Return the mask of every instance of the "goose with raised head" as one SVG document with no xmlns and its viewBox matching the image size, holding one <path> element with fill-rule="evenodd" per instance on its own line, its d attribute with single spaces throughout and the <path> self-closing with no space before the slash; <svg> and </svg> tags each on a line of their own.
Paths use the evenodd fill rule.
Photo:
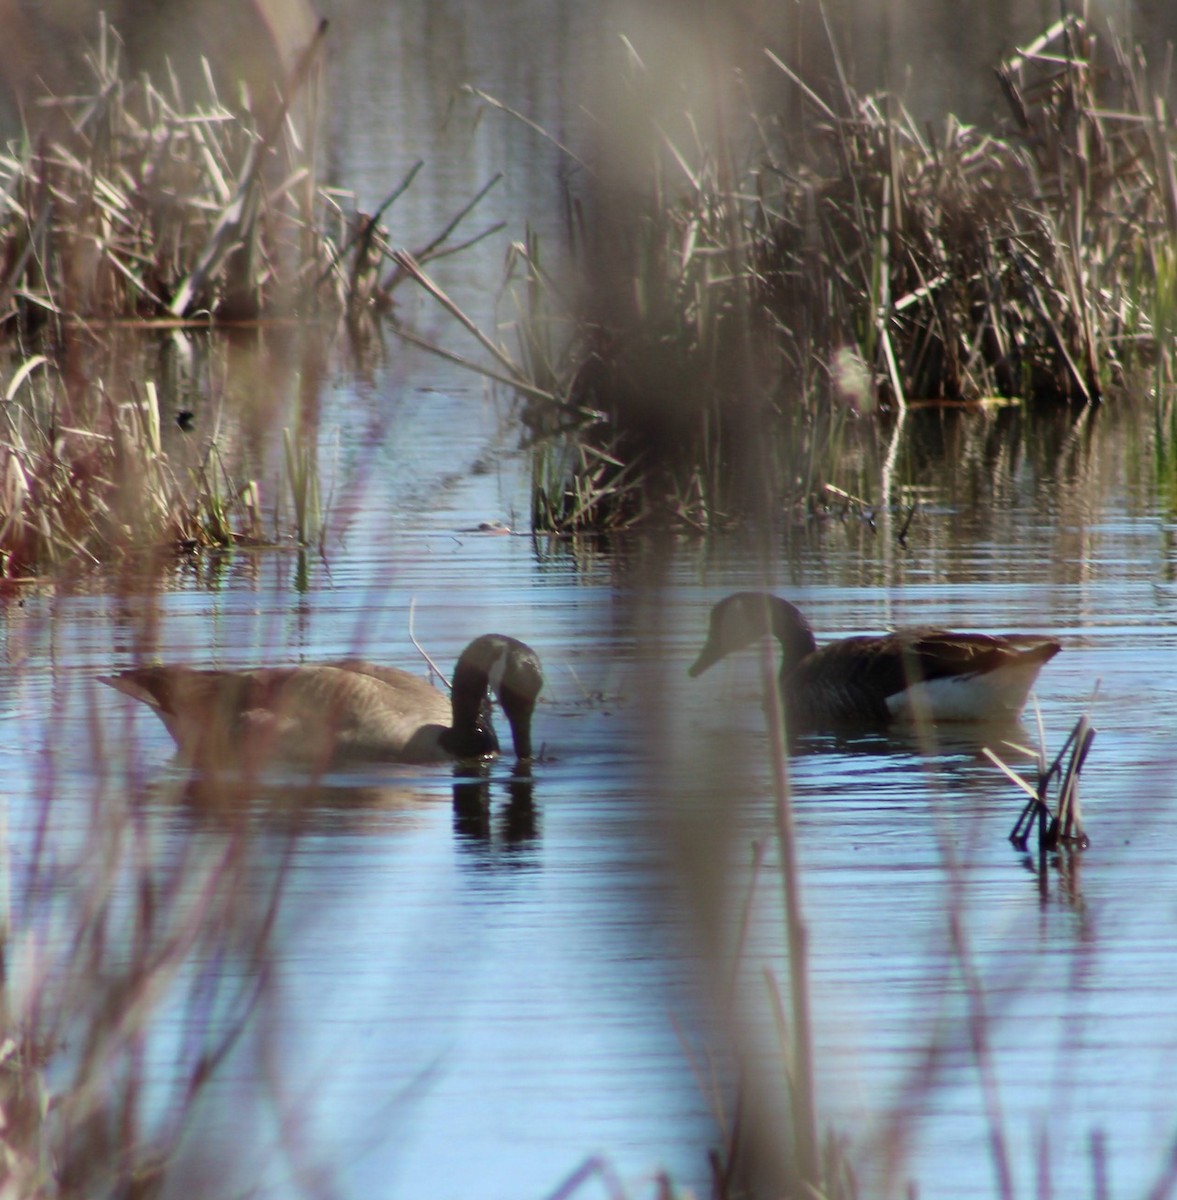
<svg viewBox="0 0 1177 1200">
<path fill-rule="evenodd" d="M 791 728 L 813 730 L 853 726 L 878 727 L 905 721 L 987 721 L 1017 719 L 1041 667 L 1060 651 L 1060 643 L 1052 637 L 1030 634 L 993 635 L 923 627 L 903 628 L 880 636 L 855 636 L 818 646 L 811 627 L 799 610 L 787 601 L 767 593 L 743 592 L 730 595 L 713 606 L 706 645 L 688 672 L 694 678 L 722 658 L 768 635 L 776 638 L 781 650 L 779 685 Z"/>
<path fill-rule="evenodd" d="M 498 753 L 499 745 L 490 717 L 489 695 L 496 696 L 509 722 L 517 759 L 532 758 L 531 721 L 543 679 L 538 655 L 526 644 L 504 635 L 490 634 L 474 639 L 457 660 L 450 696 L 408 671 L 352 660 L 316 665 L 238 670 L 213 670 L 176 666 L 149 666 L 121 672 L 100 680 L 152 707 L 176 742 L 182 760 L 200 767 L 259 766 L 271 761 L 301 764 L 319 769 L 350 762 L 388 761 L 423 764 L 484 758 Z"/>
</svg>

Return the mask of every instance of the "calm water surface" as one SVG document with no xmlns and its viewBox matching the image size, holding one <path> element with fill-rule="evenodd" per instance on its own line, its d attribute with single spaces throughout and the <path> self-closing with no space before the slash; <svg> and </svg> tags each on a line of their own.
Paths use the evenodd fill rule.
<svg viewBox="0 0 1177 1200">
<path fill-rule="evenodd" d="M 1049 745 L 1057 748 L 1100 681 L 1092 711 L 1099 730 L 1084 793 L 1092 846 L 1084 855 L 1063 855 L 1044 872 L 1005 841 L 1020 799 L 966 740 L 950 740 L 927 755 L 869 740 L 814 739 L 794 761 L 792 775 L 811 940 L 819 1073 L 828 1115 L 860 1145 L 903 1145 L 902 1175 L 918 1180 L 922 1196 L 999 1195 L 993 1137 L 1005 1140 L 1018 1193 L 1034 1189 L 1041 1160 L 1062 1195 L 1092 1188 L 1091 1138 L 1101 1134 L 1114 1188 L 1139 1192 L 1159 1177 L 1174 1135 L 1174 1112 L 1166 1094 L 1177 1048 L 1173 1018 L 1177 961 L 1169 952 L 1177 895 L 1171 848 L 1177 644 L 1174 616 L 1172 520 L 1123 478 L 1108 491 L 1088 491 L 1083 512 L 1068 506 L 1068 468 L 1053 474 L 1050 501 L 1037 470 L 999 470 L 993 491 L 1005 499 L 1000 511 L 956 512 L 949 498 L 961 488 L 959 468 L 943 475 L 939 496 L 945 503 L 903 554 L 843 528 L 801 540 L 779 573 L 820 632 L 845 635 L 915 621 L 984 629 L 1050 630 L 1062 638 L 1065 651 L 1043 671 L 1037 691 Z M 746 875 L 752 841 L 772 834 L 768 774 L 746 764 L 768 757 L 757 710 L 757 663 L 728 663 L 702 680 L 724 716 L 722 731 L 702 713 L 675 764 L 680 787 L 710 805 L 717 759 L 731 771 L 730 723 L 743 714 L 739 789 L 725 818 L 738 824 L 728 848 Z M 768 1024 L 761 968 L 780 967 L 780 914 L 772 862 L 756 893 L 747 975 L 747 1020 L 763 1039 Z M 735 586 L 757 586 L 763 573 L 719 549 L 703 574 L 707 600 Z M 983 1051 L 968 1049 L 978 995 L 987 1017 Z M 1113 473 L 1110 441 L 1088 459 L 1092 471 Z M 963 917 L 964 956 L 950 944 L 950 915 Z M 939 542 L 935 530 L 982 524 L 952 544 Z M 693 693 L 683 701 L 688 717 L 700 700 Z M 867 1176 L 882 1185 L 877 1158 Z"/>
<path fill-rule="evenodd" d="M 335 773 L 318 796 L 279 781 L 257 814 L 255 836 L 291 853 L 275 946 L 277 988 L 262 1032 L 229 1061 L 190 1145 L 192 1155 L 248 1134 L 249 1154 L 231 1153 L 242 1185 L 259 1177 L 288 1192 L 298 1164 L 316 1163 L 345 1195 L 546 1196 L 589 1154 L 605 1154 L 637 1195 L 661 1168 L 701 1189 L 717 1125 L 698 1071 L 731 1080 L 722 994 L 732 973 L 739 979 L 735 1039 L 770 1069 L 779 1057 L 763 976 L 786 977 L 774 852 L 753 879 L 753 845 L 772 840 L 771 788 L 755 652 L 729 660 L 696 682 L 685 677 L 715 598 L 766 581 L 760 557 L 734 541 L 580 552 L 468 529 L 522 504 L 525 461 L 504 451 L 500 409 L 480 396 L 422 393 L 387 420 L 393 464 L 401 425 L 446 452 L 432 506 L 416 506 L 428 473 L 365 472 L 366 501 L 343 545 L 322 562 L 279 552 L 236 556 L 209 587 L 182 573 L 162 596 L 30 592 L 4 611 L 5 688 L 0 757 L 18 835 L 52 761 L 63 830 L 99 789 L 88 712 L 98 712 L 110 746 L 145 780 L 169 782 L 170 740 L 155 718 L 90 680 L 137 659 L 142 615 L 157 608 L 159 652 L 187 662 L 309 661 L 359 651 L 379 661 L 414 665 L 408 627 L 447 668 L 470 637 L 491 628 L 525 637 L 543 656 L 548 683 L 536 722 L 544 756 L 526 781 L 498 762 L 483 783 L 460 787 L 446 770 L 379 767 Z M 1057 1188 L 1088 1187 L 1090 1137 L 1099 1130 L 1116 1186 L 1139 1191 L 1158 1174 L 1174 1131 L 1170 1081 L 1177 1066 L 1173 756 L 1177 653 L 1171 523 L 1126 481 L 1093 504 L 1083 526 L 1040 504 L 1041 482 L 1028 468 L 1004 479 L 1005 505 L 985 529 L 958 536 L 951 472 L 900 552 L 860 522 L 834 523 L 787 537 L 770 581 L 805 609 L 823 637 L 918 620 L 973 628 L 1053 631 L 1065 644 L 1037 688 L 1048 744 L 1057 746 L 1100 682 L 1084 797 L 1092 848 L 1039 867 L 1005 840 L 1021 800 L 966 734 L 925 751 L 899 741 L 814 739 L 799 746 L 792 770 L 811 955 L 823 1118 L 846 1135 L 871 1186 L 895 1194 L 910 1177 L 928 1197 L 995 1194 L 993 1129 L 1005 1137 L 1018 1188 L 1029 1188 L 1043 1144 Z M 156 815 L 161 862 L 217 828 L 162 790 Z M 992 1087 L 986 1104 L 967 1022 L 979 994 L 987 1016 L 982 1057 Z M 740 962 L 732 964 L 733 927 L 750 896 L 752 922 Z M 948 937 L 953 912 L 965 933 L 964 963 Z M 176 1013 L 164 1020 L 163 1043 L 184 1033 Z"/>
<path fill-rule="evenodd" d="M 232 1143 L 248 1127 L 256 1152 L 238 1161 L 243 1187 L 253 1172 L 279 1183 L 292 1168 L 276 1133 L 296 1113 L 303 1150 L 353 1195 L 546 1195 L 590 1153 L 607 1153 L 627 1179 L 640 1182 L 661 1168 L 697 1180 L 713 1131 L 682 1043 L 700 1038 L 691 964 L 670 906 L 658 902 L 668 889 L 639 792 L 639 739 L 633 725 L 635 641 L 616 616 L 607 570 L 538 559 L 527 538 L 458 535 L 466 516 L 459 502 L 419 524 L 449 523 L 448 534 L 409 530 L 314 570 L 306 593 L 292 590 L 293 561 L 283 554 L 233 566 L 216 592 L 181 586 L 160 601 L 160 642 L 175 660 L 231 663 L 309 659 L 361 649 L 376 660 L 416 665 L 408 639 L 410 601 L 416 601 L 415 634 L 447 670 L 471 635 L 495 628 L 525 636 L 543 657 L 548 681 L 536 731 L 545 752 L 531 782 L 513 781 L 510 762 L 495 765 L 485 784 L 459 787 L 445 769 L 378 767 L 336 773 L 320 795 L 276 783 L 255 835 L 274 827 L 274 857 L 285 849 L 283 813 L 303 816 L 285 883 L 276 957 L 279 1001 L 268 1010 L 265 1037 L 278 1046 L 281 1080 L 264 1079 L 255 1056 L 245 1050 L 231 1061 L 220 1086 L 235 1103 L 207 1108 L 205 1137 Z M 103 716 L 110 746 L 128 717 L 120 697 L 88 684 L 94 673 L 134 661 L 134 650 L 119 643 L 119 610 L 136 605 L 97 591 L 63 600 L 31 594 L 6 624 L 9 684 L 0 754 L 17 829 L 31 825 L 38 748 L 46 747 L 77 818 L 55 820 L 65 831 L 81 829 L 95 780 L 85 709 L 92 703 Z M 165 862 L 193 837 L 216 838 L 216 823 L 173 803 L 167 733 L 145 709 L 132 725 L 134 766 L 160 782 L 159 852 Z M 64 711 L 47 714 L 66 692 Z"/>
</svg>

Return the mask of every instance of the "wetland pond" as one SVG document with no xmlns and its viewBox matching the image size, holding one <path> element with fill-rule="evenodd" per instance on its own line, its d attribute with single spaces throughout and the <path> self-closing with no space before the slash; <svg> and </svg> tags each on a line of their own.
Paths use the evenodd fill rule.
<svg viewBox="0 0 1177 1200">
<path fill-rule="evenodd" d="M 379 662 L 414 666 L 409 629 L 445 668 L 474 634 L 495 630 L 524 637 L 542 656 L 548 681 L 534 724 L 542 754 L 527 780 L 502 760 L 474 783 L 437 768 L 370 767 L 332 773 L 314 793 L 290 779 L 244 801 L 261 854 L 269 839 L 284 871 L 264 1034 L 226 1059 L 186 1144 L 194 1155 L 222 1146 L 235 1185 L 293 1190 L 309 1158 L 343 1195 L 547 1196 L 591 1154 L 606 1156 L 633 1195 L 649 1194 L 658 1170 L 703 1191 L 731 1061 L 718 993 L 740 978 L 739 1041 L 772 1067 L 777 1048 L 764 972 L 787 973 L 773 851 L 754 880 L 753 846 L 773 844 L 772 784 L 755 652 L 688 679 L 713 600 L 735 589 L 770 585 L 794 598 L 824 637 L 923 621 L 961 628 L 1051 632 L 1065 649 L 1041 674 L 1036 693 L 1052 748 L 1089 704 L 1099 732 L 1083 780 L 1090 849 L 1050 860 L 1044 872 L 1007 842 L 1020 795 L 963 735 L 923 749 L 899 741 L 810 739 L 791 760 L 803 898 L 808 918 L 821 1118 L 846 1137 L 872 1194 L 897 1193 L 910 1177 L 925 1196 L 995 1195 L 992 1129 L 1001 1127 L 1019 1189 L 1035 1178 L 1044 1145 L 1055 1185 L 1072 1194 L 1091 1179 L 1091 1138 L 1099 1136 L 1118 1194 L 1139 1191 L 1160 1172 L 1176 1126 L 1170 1083 L 1177 1065 L 1177 870 L 1174 865 L 1173 730 L 1177 707 L 1173 520 L 1157 495 L 1119 470 L 1129 451 L 1111 418 L 1074 441 L 1068 422 L 1031 423 L 1014 412 L 917 415 L 905 435 L 920 511 L 903 548 L 859 518 L 808 524 L 783 538 L 773 572 L 738 538 L 590 548 L 477 530 L 486 519 L 513 520 L 526 503 L 526 466 L 498 404 L 425 357 L 323 397 L 323 428 L 384 431 L 365 456 L 366 496 L 327 559 L 266 550 L 178 568 L 162 592 L 102 584 L 10 594 L 3 615 L 5 697 L 0 744 L 14 880 L 29 858 L 49 772 L 57 837 L 84 836 L 93 803 L 108 803 L 120 771 L 143 782 L 158 871 L 193 841 L 225 836 L 196 810 L 177 804 L 169 736 L 151 713 L 93 680 L 137 661 L 146 625 L 169 660 L 226 666 L 328 659 L 358 652 Z M 969 1036 L 971 1006 L 948 916 L 957 915 L 987 1011 L 982 1088 Z M 165 1010 L 151 1056 L 160 1089 L 187 1014 Z M 731 962 L 735 925 L 752 897 L 741 961 Z M 902 1156 L 890 1183 L 884 1144 Z M 339 471 L 354 460 L 344 433 Z"/>
<path fill-rule="evenodd" d="M 610 1163 L 629 1196 L 655 1195 L 658 1173 L 707 1195 L 710 1151 L 731 1104 L 736 1044 L 784 1087 L 767 975 L 787 977 L 773 834 L 772 773 L 754 652 L 688 680 L 713 601 L 736 589 L 770 587 L 799 604 L 822 639 L 907 623 L 1053 634 L 1064 644 L 1035 689 L 1052 750 L 1086 710 L 1099 730 L 1082 782 L 1090 849 L 1040 862 L 1008 844 L 1021 796 L 965 735 L 926 748 L 875 739 L 809 739 L 790 760 L 803 900 L 808 925 L 820 1119 L 846 1140 L 865 1195 L 998 1196 L 1002 1152 L 1018 1195 L 1049 1182 L 1059 1195 L 1087 1194 L 1100 1174 L 1116 1196 L 1144 1193 L 1164 1176 L 1177 1128 L 1177 787 L 1177 523 L 1151 431 L 1108 409 L 1095 421 L 997 411 L 912 413 L 901 435 L 896 499 L 920 504 L 903 546 L 885 520 L 822 518 L 786 527 L 767 556 L 738 537 L 582 545 L 479 529 L 487 521 L 526 529 L 528 469 L 511 406 L 471 375 L 390 339 L 387 348 L 330 358 L 313 401 L 331 499 L 327 554 L 272 549 L 193 559 L 150 590 L 96 573 L 68 590 L 34 586 L 5 593 L 0 618 L 0 750 L 13 896 L 49 829 L 68 858 L 129 777 L 143 796 L 143 851 L 155 872 L 229 836 L 212 816 L 178 802 L 169 736 L 152 715 L 94 680 L 152 655 L 199 665 L 311 662 L 357 653 L 380 663 L 417 667 L 409 630 L 447 672 L 471 637 L 493 630 L 523 638 L 541 654 L 547 681 L 534 724 L 541 755 L 527 778 L 501 760 L 474 782 L 437 768 L 369 767 L 331 773 L 314 792 L 289 779 L 243 799 L 262 889 L 281 875 L 264 1006 L 220 1066 L 182 1144 L 195 1176 L 227 1193 L 498 1199 L 551 1196 L 592 1155 Z M 373 207 L 402 177 L 443 114 L 437 71 L 485 83 L 527 111 L 550 114 L 569 47 L 594 43 L 571 5 L 543 33 L 563 49 L 520 56 L 476 43 L 505 78 L 486 81 L 422 6 L 406 5 L 395 53 L 383 24 L 349 46 L 334 102 L 346 113 L 331 142 L 337 171 Z M 389 217 L 415 245 L 506 163 L 502 214 L 516 231 L 537 211 L 559 212 L 558 153 L 547 143 L 486 119 L 458 128 L 423 157 L 451 167 L 428 173 Z M 215 424 L 201 363 L 221 382 L 216 419 L 244 424 L 232 380 L 267 406 L 254 431 L 295 422 L 307 382 L 271 343 L 201 350 L 177 333 L 162 354 L 201 430 Z M 216 1012 L 165 1004 L 144 1046 L 148 1077 L 164 1103 L 176 1054 Z M 486 242 L 438 271 L 450 293 L 488 327 L 503 260 Z M 388 56 L 405 79 L 368 86 Z M 372 105 L 399 97 L 391 125 Z"/>
</svg>

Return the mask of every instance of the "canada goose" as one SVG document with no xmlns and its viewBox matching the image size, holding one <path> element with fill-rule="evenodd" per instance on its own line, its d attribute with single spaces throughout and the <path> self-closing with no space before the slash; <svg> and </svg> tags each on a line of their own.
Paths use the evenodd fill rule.
<svg viewBox="0 0 1177 1200">
<path fill-rule="evenodd" d="M 688 673 L 694 678 L 723 657 L 769 634 L 778 640 L 782 653 L 779 682 L 790 725 L 807 730 L 853 726 L 880 726 L 909 720 L 955 721 L 1014 719 L 1021 711 L 1038 672 L 1061 648 L 1057 639 L 1038 635 L 994 635 L 954 632 L 928 627 L 905 628 L 880 636 L 855 636 L 817 647 L 811 627 L 794 605 L 766 593 L 738 592 L 718 602 L 712 609 L 707 643 Z"/>
<path fill-rule="evenodd" d="M 543 681 L 538 655 L 524 642 L 490 633 L 473 640 L 457 661 L 450 697 L 410 672 L 354 660 L 318 665 L 228 671 L 169 666 L 134 668 L 100 680 L 152 707 L 168 729 L 186 762 L 206 768 L 264 764 L 272 759 L 324 768 L 346 762 L 377 761 L 428 763 L 481 758 L 496 754 L 500 748 L 490 719 L 489 692 L 495 693 L 510 723 L 517 759 L 532 758 L 531 719 Z"/>
</svg>

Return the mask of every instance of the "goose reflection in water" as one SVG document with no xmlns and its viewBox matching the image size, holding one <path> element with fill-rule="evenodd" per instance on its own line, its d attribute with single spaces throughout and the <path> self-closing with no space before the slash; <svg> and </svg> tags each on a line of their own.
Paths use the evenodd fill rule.
<svg viewBox="0 0 1177 1200">
<path fill-rule="evenodd" d="M 264 780 L 209 775 L 178 774 L 160 779 L 150 788 L 148 799 L 155 807 L 181 808 L 192 821 L 228 828 L 301 834 L 351 835 L 362 832 L 395 832 L 396 828 L 416 827 L 438 808 L 439 790 L 414 781 L 376 783 L 337 777 L 309 782 L 305 779 Z M 485 767 L 460 764 L 453 769 L 452 802 L 455 832 L 466 838 L 487 841 L 496 835 L 507 843 L 522 843 L 537 837 L 538 827 L 534 802 L 534 784 L 529 763 L 517 762 L 510 777 L 496 780 Z M 493 796 L 505 788 L 509 800 L 495 818 Z"/>
<path fill-rule="evenodd" d="M 509 845 L 528 843 L 538 837 L 538 823 L 534 800 L 534 784 L 529 763 L 518 762 L 510 779 L 494 782 L 507 788 L 508 802 L 498 815 L 497 823 L 493 809 L 491 779 L 484 773 L 469 772 L 463 777 L 462 768 L 456 769 L 454 787 L 454 829 L 457 834 L 470 841 L 486 843 L 497 839 Z M 495 838 L 497 824 L 500 836 Z"/>
</svg>

